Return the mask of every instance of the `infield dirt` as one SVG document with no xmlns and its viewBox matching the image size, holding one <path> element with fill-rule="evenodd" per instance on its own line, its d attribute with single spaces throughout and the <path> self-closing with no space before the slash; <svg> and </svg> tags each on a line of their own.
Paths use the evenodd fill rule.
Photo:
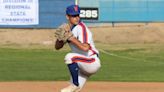
<svg viewBox="0 0 164 92">
<path fill-rule="evenodd" d="M 141 43 L 139 44 L 146 43 L 164 43 L 164 23 L 152 23 L 148 24 L 118 24 L 114 26 L 116 27 L 108 26 L 96 27 L 92 27 L 90 28 L 93 34 L 94 41 L 97 43 L 116 44 L 126 44 Z M 54 34 L 55 29 L 0 29 L 0 44 L 2 45 L 6 44 L 13 45 L 11 44 L 24 45 L 38 44 L 41 45 L 50 45 L 54 44 L 55 39 Z"/>
<path fill-rule="evenodd" d="M 164 92 L 164 83 L 145 83 L 137 82 L 139 83 L 131 82 L 99 82 L 87 82 L 84 89 L 80 92 Z M 60 92 L 60 89 L 67 86 L 69 84 L 66 82 L 61 82 L 57 81 L 59 82 L 0 82 L 0 92 Z"/>
</svg>

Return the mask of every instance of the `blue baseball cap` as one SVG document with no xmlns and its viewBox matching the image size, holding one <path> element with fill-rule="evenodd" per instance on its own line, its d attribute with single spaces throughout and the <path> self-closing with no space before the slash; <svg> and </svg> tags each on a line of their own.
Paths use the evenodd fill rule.
<svg viewBox="0 0 164 92">
<path fill-rule="evenodd" d="M 66 14 L 69 15 L 79 15 L 80 13 L 80 9 L 78 5 L 71 5 L 67 7 L 66 10 Z"/>
</svg>

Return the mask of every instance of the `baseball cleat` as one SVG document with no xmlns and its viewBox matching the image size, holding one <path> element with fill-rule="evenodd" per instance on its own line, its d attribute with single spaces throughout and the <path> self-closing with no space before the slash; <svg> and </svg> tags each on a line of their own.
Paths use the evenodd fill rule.
<svg viewBox="0 0 164 92">
<path fill-rule="evenodd" d="M 62 89 L 61 92 L 81 92 L 78 90 L 81 88 L 72 84 L 67 87 Z"/>
</svg>

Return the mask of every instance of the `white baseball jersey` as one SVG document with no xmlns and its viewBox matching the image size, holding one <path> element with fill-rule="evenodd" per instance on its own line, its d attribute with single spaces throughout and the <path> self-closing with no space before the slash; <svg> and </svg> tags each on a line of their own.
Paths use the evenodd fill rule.
<svg viewBox="0 0 164 92">
<path fill-rule="evenodd" d="M 90 50 L 87 52 L 81 50 L 74 45 L 70 43 L 69 44 L 70 47 L 73 53 L 78 53 L 86 56 L 90 56 L 95 54 L 99 54 L 98 50 L 96 49 L 93 41 L 92 34 L 90 31 L 83 22 L 80 22 L 79 24 L 74 27 L 73 26 L 72 32 L 75 37 L 82 43 L 88 43 L 90 46 Z"/>
<path fill-rule="evenodd" d="M 97 49 L 95 47 L 94 42 L 93 44 L 92 33 L 90 31 L 83 22 L 80 22 L 79 24 L 72 28 L 72 32 L 75 37 L 82 43 L 87 43 L 91 46 L 90 47 L 89 51 L 85 52 L 86 51 L 81 50 L 75 45 L 71 43 L 68 43 L 70 47 L 72 50 L 72 52 L 67 54 L 65 57 L 65 62 L 66 64 L 70 64 L 75 62 L 78 63 L 79 67 L 85 72 L 92 73 L 96 72 L 100 67 L 100 61 L 98 57 L 98 53 L 99 53 Z"/>
</svg>

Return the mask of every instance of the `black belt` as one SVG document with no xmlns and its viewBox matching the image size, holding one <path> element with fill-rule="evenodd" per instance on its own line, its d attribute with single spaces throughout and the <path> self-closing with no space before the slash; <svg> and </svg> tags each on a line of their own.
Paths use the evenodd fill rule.
<svg viewBox="0 0 164 92">
<path fill-rule="evenodd" d="M 96 53 L 97 57 L 99 57 L 99 54 Z"/>
</svg>

